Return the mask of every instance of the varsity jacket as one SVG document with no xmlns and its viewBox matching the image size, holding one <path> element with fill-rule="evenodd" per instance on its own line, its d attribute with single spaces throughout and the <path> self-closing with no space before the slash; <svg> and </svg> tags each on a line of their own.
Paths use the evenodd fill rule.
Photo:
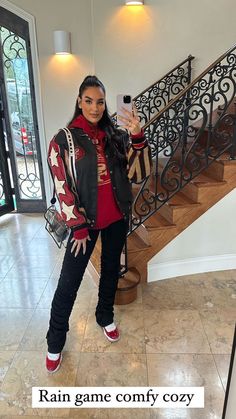
<svg viewBox="0 0 236 419">
<path fill-rule="evenodd" d="M 62 217 L 68 226 L 74 231 L 86 228 L 92 228 L 96 225 L 97 209 L 98 177 L 98 167 L 96 147 L 93 142 L 85 132 L 80 128 L 70 128 L 74 142 L 75 152 L 76 194 L 73 190 L 71 176 L 68 161 L 68 146 L 66 136 L 64 131 L 60 130 L 51 141 L 49 145 L 48 156 L 48 161 L 53 179 L 57 196 L 60 204 Z M 135 152 L 142 153 L 148 146 L 147 142 L 144 137 L 133 141 L 133 146 L 130 142 L 129 136 L 126 132 L 119 130 L 113 139 L 105 137 L 105 154 L 107 166 L 109 170 L 111 182 L 116 202 L 124 218 L 128 218 L 130 209 L 132 202 L 132 194 L 131 189 L 132 175 L 135 176 L 134 166 L 130 169 L 127 159 L 127 155 L 130 147 L 137 147 L 134 151 L 132 158 L 134 158 Z M 138 147 L 140 143 L 142 148 Z"/>
</svg>

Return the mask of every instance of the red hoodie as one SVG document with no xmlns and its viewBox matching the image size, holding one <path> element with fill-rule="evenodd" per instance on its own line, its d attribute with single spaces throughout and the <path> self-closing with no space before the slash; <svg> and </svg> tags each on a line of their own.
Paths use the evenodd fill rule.
<svg viewBox="0 0 236 419">
<path fill-rule="evenodd" d="M 114 222 L 124 218 L 117 204 L 114 196 L 108 167 L 104 151 L 105 144 L 104 140 L 105 136 L 105 132 L 96 126 L 89 123 L 83 115 L 80 115 L 72 122 L 69 128 L 80 128 L 89 136 L 96 148 L 98 165 L 98 184 L 97 207 L 97 217 L 94 229 L 102 229 Z M 88 233 L 88 229 L 86 228 L 74 231 L 73 237 L 78 240 L 87 237 Z"/>
</svg>

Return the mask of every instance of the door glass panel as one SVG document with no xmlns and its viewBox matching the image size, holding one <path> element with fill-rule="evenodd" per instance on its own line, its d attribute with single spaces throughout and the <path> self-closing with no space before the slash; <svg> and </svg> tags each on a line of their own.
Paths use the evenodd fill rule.
<svg viewBox="0 0 236 419">
<path fill-rule="evenodd" d="M 22 199 L 34 200 L 42 199 L 42 194 L 36 144 L 32 106 L 32 99 L 29 75 L 27 52 L 25 40 L 13 32 L 1 25 L 0 32 L 2 50 L 3 68 L 9 116 L 10 120 L 11 137 L 10 140 L 5 132 L 6 141 L 11 141 L 12 145 L 11 149 L 14 150 L 16 171 L 17 173 L 19 197 Z"/>
<path fill-rule="evenodd" d="M 14 210 L 14 204 L 13 191 L 11 186 L 12 184 L 12 179 L 10 171 L 10 164 L 8 156 L 8 152 L 5 139 L 4 132 L 6 131 L 3 119 L 1 117 L 0 122 L 0 215 Z M 0 110 L 2 111 L 1 91 L 0 93 Z"/>
<path fill-rule="evenodd" d="M 6 201 L 5 200 L 5 194 L 3 186 L 3 182 L 1 168 L 0 166 L 0 206 L 1 206 L 5 205 Z"/>
</svg>

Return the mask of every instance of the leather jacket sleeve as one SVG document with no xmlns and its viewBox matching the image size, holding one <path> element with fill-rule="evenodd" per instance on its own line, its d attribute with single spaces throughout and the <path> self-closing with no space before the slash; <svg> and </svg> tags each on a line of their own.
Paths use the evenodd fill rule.
<svg viewBox="0 0 236 419">
<path fill-rule="evenodd" d="M 75 231 L 84 228 L 88 226 L 85 210 L 84 208 L 80 207 L 77 196 L 73 191 L 71 185 L 72 185 L 67 163 L 66 162 L 68 155 L 67 148 L 64 141 L 63 145 L 63 138 L 60 133 L 56 135 L 51 141 L 49 145 L 48 156 L 48 162 L 55 187 L 55 190 L 57 195 L 61 210 L 61 214 L 65 222 L 68 227 Z"/>
</svg>

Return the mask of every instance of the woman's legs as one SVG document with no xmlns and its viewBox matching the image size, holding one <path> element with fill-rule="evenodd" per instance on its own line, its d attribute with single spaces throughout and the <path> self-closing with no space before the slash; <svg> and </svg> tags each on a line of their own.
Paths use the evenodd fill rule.
<svg viewBox="0 0 236 419">
<path fill-rule="evenodd" d="M 100 326 L 104 327 L 112 323 L 114 313 L 113 309 L 120 268 L 120 257 L 124 245 L 127 232 L 128 224 L 124 219 L 122 219 L 101 230 L 102 249 L 101 258 L 101 273 L 99 286 L 98 301 L 96 309 L 96 318 L 97 322 Z"/>
<path fill-rule="evenodd" d="M 69 329 L 69 319 L 79 287 L 83 278 L 84 273 L 91 255 L 96 243 L 99 232 L 98 230 L 90 230 L 89 233 L 91 240 L 86 242 L 86 252 L 83 256 L 82 245 L 79 253 L 76 258 L 71 251 L 72 243 L 70 243 L 72 235 L 69 238 L 64 258 L 61 272 L 57 288 L 52 301 L 51 312 L 51 316 L 47 335 L 48 351 L 51 353 L 58 353 L 62 351 L 66 340 L 66 334 Z"/>
</svg>

